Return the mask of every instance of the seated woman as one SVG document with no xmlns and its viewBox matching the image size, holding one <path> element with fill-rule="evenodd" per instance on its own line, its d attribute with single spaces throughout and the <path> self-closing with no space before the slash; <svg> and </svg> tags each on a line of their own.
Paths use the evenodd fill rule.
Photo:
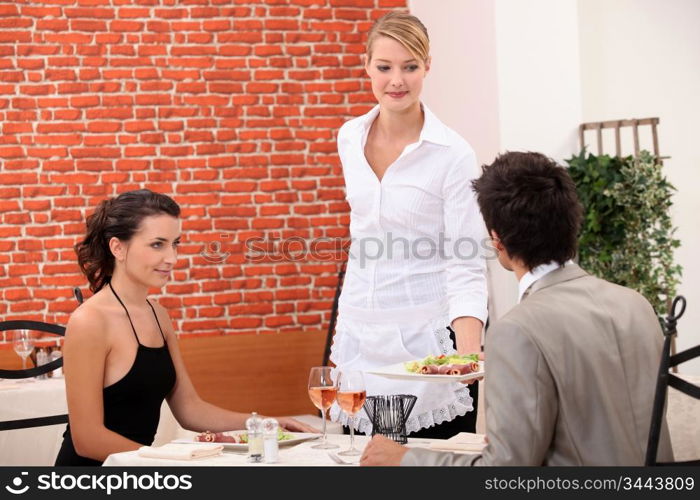
<svg viewBox="0 0 700 500">
<path fill-rule="evenodd" d="M 168 196 L 145 190 L 125 192 L 114 199 L 103 201 L 87 220 L 87 233 L 83 241 L 76 245 L 79 266 L 87 278 L 94 294 L 72 314 L 67 326 L 64 350 L 64 362 L 69 422 L 55 465 L 99 465 L 112 453 L 134 450 L 152 443 L 158 426 L 162 402 L 165 398 L 181 427 L 195 431 L 224 431 L 243 428 L 249 414 L 228 411 L 205 402 L 198 395 L 186 371 L 172 324 L 165 309 L 147 297 L 149 288 L 162 288 L 168 281 L 176 262 L 180 235 L 179 206 Z M 290 418 L 279 418 L 280 424 L 290 430 L 312 432 L 316 430 Z"/>
</svg>

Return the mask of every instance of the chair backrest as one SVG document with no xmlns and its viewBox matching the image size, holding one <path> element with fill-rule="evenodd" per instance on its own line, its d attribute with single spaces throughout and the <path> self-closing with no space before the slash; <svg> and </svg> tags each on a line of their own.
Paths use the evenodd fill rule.
<svg viewBox="0 0 700 500">
<path fill-rule="evenodd" d="M 328 366 L 330 360 L 331 346 L 335 330 L 335 326 L 337 318 L 339 299 L 342 289 L 347 262 L 346 260 L 341 265 L 338 275 L 335 293 L 331 311 L 331 315 L 327 332 L 322 364 L 322 366 Z"/>
<path fill-rule="evenodd" d="M 24 330 L 39 331 L 55 334 L 63 337 L 65 333 L 65 327 L 59 325 L 36 321 L 28 320 L 13 320 L 0 322 L 0 331 Z M 0 431 L 60 424 L 68 422 L 68 416 L 65 414 L 0 422 Z M 63 366 L 63 359 L 62 357 L 43 365 L 29 369 L 8 370 L 0 369 L 0 378 L 11 379 L 18 379 L 35 377 L 52 371 Z"/>
<path fill-rule="evenodd" d="M 668 388 L 670 386 L 696 399 L 700 399 L 700 387 L 684 380 L 669 371 L 673 367 L 700 356 L 700 345 L 694 347 L 671 356 L 670 352 L 672 337 L 677 334 L 676 324 L 686 309 L 686 299 L 682 296 L 678 296 L 673 301 L 671 308 L 665 321 L 664 330 L 665 337 L 659 369 L 646 454 L 645 465 L 649 466 L 658 465 L 700 465 L 700 459 L 696 460 L 680 462 L 657 462 L 657 453 L 664 417 L 664 409 Z M 676 310 L 680 305 L 680 311 Z"/>
<path fill-rule="evenodd" d="M 81 289 L 78 287 L 74 287 L 73 292 L 74 296 L 80 305 L 81 304 L 85 301 L 84 300 L 83 295 Z"/>
<path fill-rule="evenodd" d="M 46 332 L 61 336 L 65 336 L 65 327 L 58 325 L 38 321 L 26 320 L 13 320 L 9 321 L 4 321 L 0 322 L 0 331 L 25 330 Z M 49 363 L 29 369 L 7 370 L 0 369 L 0 378 L 13 379 L 32 378 L 52 371 L 63 366 L 63 361 L 62 357 Z"/>
</svg>

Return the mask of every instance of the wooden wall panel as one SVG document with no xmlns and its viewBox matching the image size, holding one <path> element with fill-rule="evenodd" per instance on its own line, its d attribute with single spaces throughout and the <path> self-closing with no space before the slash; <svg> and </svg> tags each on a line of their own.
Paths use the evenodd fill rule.
<svg viewBox="0 0 700 500">
<path fill-rule="evenodd" d="M 21 369 L 22 365 L 21 358 L 16 354 L 11 345 L 12 344 L 7 343 L 0 346 L 0 369 Z M 28 358 L 27 363 L 27 367 L 29 368 L 33 366 L 30 360 Z"/>
<path fill-rule="evenodd" d="M 238 411 L 254 411 L 268 415 L 316 414 L 317 410 L 310 402 L 307 390 L 308 376 L 311 366 L 321 366 L 326 332 L 311 332 L 295 333 L 194 337 L 182 339 L 180 345 L 189 374 L 200 396 L 211 404 Z"/>
</svg>

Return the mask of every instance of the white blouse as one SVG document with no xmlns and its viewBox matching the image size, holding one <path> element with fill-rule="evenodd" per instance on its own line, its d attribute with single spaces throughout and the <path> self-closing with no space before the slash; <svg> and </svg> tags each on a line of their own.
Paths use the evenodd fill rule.
<svg viewBox="0 0 700 500">
<path fill-rule="evenodd" d="M 423 105 L 424 123 L 418 142 L 406 146 L 400 156 L 389 166 L 380 182 L 365 158 L 364 151 L 370 126 L 379 113 L 379 105 L 364 115 L 346 122 L 338 133 L 338 147 L 346 185 L 346 196 L 351 208 L 350 230 L 351 240 L 350 254 L 340 304 L 341 314 L 344 305 L 371 311 L 410 307 L 437 301 L 446 304 L 450 322 L 459 317 L 472 315 L 485 323 L 487 315 L 486 267 L 484 258 L 487 235 L 471 184 L 479 175 L 474 151 L 464 139 L 441 122 Z"/>
</svg>

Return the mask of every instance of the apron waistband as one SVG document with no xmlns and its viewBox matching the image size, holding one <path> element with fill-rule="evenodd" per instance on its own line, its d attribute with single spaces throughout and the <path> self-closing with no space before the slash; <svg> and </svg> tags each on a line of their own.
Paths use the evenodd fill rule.
<svg viewBox="0 0 700 500">
<path fill-rule="evenodd" d="M 445 301 L 440 300 L 403 308 L 381 309 L 367 309 L 341 304 L 339 308 L 339 316 L 346 319 L 374 323 L 392 323 L 410 321 L 427 321 L 442 314 L 447 315 L 448 311 L 447 305 Z"/>
</svg>

